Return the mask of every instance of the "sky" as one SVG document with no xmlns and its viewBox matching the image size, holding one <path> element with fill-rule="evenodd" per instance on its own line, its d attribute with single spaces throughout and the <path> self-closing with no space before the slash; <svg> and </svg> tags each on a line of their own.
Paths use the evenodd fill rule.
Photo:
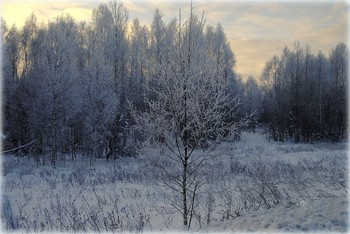
<svg viewBox="0 0 350 234">
<path fill-rule="evenodd" d="M 194 11 L 200 16 L 204 10 L 204 16 L 207 25 L 215 26 L 221 22 L 227 38 L 236 58 L 236 71 L 245 79 L 251 75 L 258 79 L 267 61 L 274 55 L 280 55 L 285 46 L 293 48 L 294 41 L 298 40 L 303 44 L 311 45 L 312 52 L 317 53 L 320 49 L 327 54 L 340 42 L 348 43 L 348 33 L 349 28 L 348 21 L 349 5 L 346 1 L 306 0 L 308 1 L 262 0 L 258 1 L 254 0 L 220 0 L 216 1 L 210 0 L 193 0 Z M 39 21 L 46 22 L 63 13 L 68 13 L 78 21 L 90 21 L 93 9 L 101 3 L 108 3 L 108 0 L 1 0 L 1 13 L 8 25 L 16 24 L 17 27 L 21 27 L 28 16 L 34 12 Z M 128 8 L 130 22 L 137 17 L 143 25 L 152 23 L 154 10 L 158 7 L 164 16 L 163 20 L 167 23 L 174 18 L 178 18 L 179 7 L 181 9 L 183 17 L 189 13 L 190 1 L 141 0 L 123 0 L 124 5 Z"/>
</svg>

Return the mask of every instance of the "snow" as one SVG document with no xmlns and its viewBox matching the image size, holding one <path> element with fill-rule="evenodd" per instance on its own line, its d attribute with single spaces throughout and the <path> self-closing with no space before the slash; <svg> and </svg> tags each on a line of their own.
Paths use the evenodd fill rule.
<svg viewBox="0 0 350 234">
<path fill-rule="evenodd" d="M 263 210 L 248 214 L 209 228 L 208 231 L 213 232 L 230 232 L 234 231 L 247 232 L 253 232 L 257 231 L 261 232 L 284 231 L 296 231 L 300 232 L 311 231 L 320 231 L 345 232 L 348 228 L 348 197 L 339 197 L 336 198 L 308 200 L 304 200 L 298 203 L 290 203 L 283 205 L 281 205 L 273 209 Z"/>
<path fill-rule="evenodd" d="M 279 143 L 268 141 L 261 132 L 244 132 L 239 142 L 222 143 L 212 153 L 217 159 L 204 166 L 204 174 L 209 181 L 198 194 L 196 212 L 191 225 L 191 232 L 228 232 L 237 231 L 241 232 L 302 231 L 339 231 L 344 232 L 348 230 L 348 222 L 347 149 L 344 143 L 333 144 L 329 143 L 304 144 Z M 103 159 L 95 161 L 93 167 L 89 165 L 82 155 L 73 163 L 68 160 L 58 165 L 56 170 L 49 166 L 36 166 L 32 159 L 10 156 L 3 156 L 2 207 L 1 219 L 3 231 L 16 230 L 25 232 L 30 231 L 71 231 L 162 232 L 182 232 L 186 231 L 182 226 L 181 216 L 169 203 L 167 199 L 177 199 L 176 193 L 156 183 L 152 177 L 156 170 L 148 165 L 143 158 L 123 158 L 107 162 Z M 257 176 L 257 172 L 262 173 L 264 180 Z"/>
<path fill-rule="evenodd" d="M 240 143 L 242 144 L 255 145 L 268 145 L 269 143 L 265 136 L 257 132 L 252 133 L 250 132 L 243 132 L 241 135 Z"/>
</svg>

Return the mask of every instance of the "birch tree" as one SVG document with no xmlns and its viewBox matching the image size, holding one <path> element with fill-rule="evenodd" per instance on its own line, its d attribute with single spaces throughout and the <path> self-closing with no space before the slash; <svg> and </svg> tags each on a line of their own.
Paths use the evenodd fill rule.
<svg viewBox="0 0 350 234">
<path fill-rule="evenodd" d="M 4 20 L 1 25 L 1 30 L 3 42 L 2 47 L 3 54 L 4 56 L 2 60 L 2 74 L 4 78 L 3 87 L 4 97 L 3 101 L 4 113 L 4 130 L 7 136 L 7 142 L 10 142 L 14 145 L 10 145 L 10 147 L 14 147 L 22 144 L 24 139 L 21 139 L 23 134 L 22 134 L 20 120 L 21 116 L 17 115 L 19 114 L 17 109 L 20 105 L 19 95 L 18 90 L 19 83 L 18 76 L 19 65 L 20 51 L 20 41 L 19 43 L 20 35 L 18 29 L 14 26 L 8 29 Z"/>
<path fill-rule="evenodd" d="M 175 192 L 173 196 L 167 197 L 170 203 L 182 216 L 184 226 L 190 227 L 194 210 L 196 193 L 206 182 L 200 175 L 203 166 L 208 160 L 212 159 L 209 152 L 221 141 L 230 137 L 243 125 L 247 124 L 249 118 L 233 121 L 239 106 L 238 97 L 232 100 L 226 91 L 229 84 L 227 79 L 222 79 L 223 75 L 216 70 L 217 63 L 213 63 L 215 57 L 205 53 L 203 42 L 204 38 L 203 34 L 204 20 L 202 16 L 201 20 L 193 14 L 192 7 L 189 18 L 183 23 L 181 19 L 181 10 L 175 37 L 174 56 L 161 63 L 159 67 L 160 71 L 159 87 L 154 91 L 158 99 L 149 99 L 147 103 L 148 109 L 145 113 L 139 114 L 135 111 L 134 116 L 137 123 L 137 128 L 145 134 L 145 144 L 149 144 L 160 149 L 159 155 L 151 154 L 148 158 L 154 167 L 158 169 L 158 181 L 164 186 Z M 231 117 L 231 121 L 227 121 L 227 116 Z M 232 102 L 236 104 L 231 106 Z"/>
<path fill-rule="evenodd" d="M 109 3 L 109 8 L 112 15 L 113 21 L 113 43 L 109 49 L 113 52 L 112 60 L 114 65 L 115 92 L 117 95 L 117 113 L 115 116 L 113 123 L 110 127 L 112 130 L 112 137 L 110 140 L 110 150 L 118 153 L 121 155 L 126 154 L 125 149 L 128 138 L 126 128 L 126 124 L 128 120 L 127 116 L 127 112 L 125 106 L 126 100 L 126 93 L 127 87 L 126 83 L 127 73 L 127 57 L 129 46 L 127 39 L 128 11 L 122 2 L 114 0 Z"/>
<path fill-rule="evenodd" d="M 35 111 L 38 116 L 43 116 L 47 123 L 46 129 L 49 133 L 51 157 L 51 164 L 55 167 L 59 151 L 61 153 L 63 141 L 65 140 L 67 121 L 73 113 L 75 102 L 74 94 L 76 71 L 76 51 L 77 47 L 76 34 L 76 25 L 71 17 L 67 15 L 56 18 L 55 21 L 49 23 L 45 37 L 44 50 L 44 60 L 42 64 L 45 68 L 43 76 L 38 79 L 36 84 L 38 96 Z"/>
<path fill-rule="evenodd" d="M 128 99 L 133 101 L 139 109 L 144 109 L 144 99 L 146 95 L 145 90 L 146 85 L 146 81 L 150 67 L 150 63 L 148 60 L 148 54 L 147 54 L 149 46 L 148 40 L 149 38 L 149 32 L 146 26 L 141 25 L 138 19 L 134 19 L 131 30 L 131 35 L 129 55 L 129 66 L 128 95 Z"/>
<path fill-rule="evenodd" d="M 262 100 L 262 96 L 261 89 L 253 76 L 249 76 L 249 77 L 245 84 L 244 85 L 244 94 L 242 104 L 244 111 L 244 112 L 249 113 L 256 112 L 256 117 L 259 118 L 261 112 Z"/>
<path fill-rule="evenodd" d="M 330 112 L 331 114 L 329 119 L 331 131 L 330 133 L 332 140 L 338 141 L 344 138 L 346 131 L 346 96 L 347 84 L 348 72 L 347 68 L 348 62 L 348 49 L 344 43 L 339 43 L 332 51 L 330 57 L 330 76 L 332 81 L 331 90 L 332 96 Z"/>
<path fill-rule="evenodd" d="M 113 21 L 113 17 L 111 12 L 107 5 L 101 4 L 93 11 L 92 20 L 92 25 L 86 29 L 87 37 L 87 45 L 88 49 L 86 57 L 88 66 L 87 71 L 87 75 L 84 80 L 85 84 L 84 95 L 84 113 L 86 117 L 85 130 L 89 137 L 86 137 L 86 149 L 89 155 L 90 164 L 94 157 L 102 157 L 105 149 L 110 145 L 109 140 L 112 136 L 112 128 L 109 127 L 113 122 L 117 107 L 116 82 L 114 78 L 114 53 L 113 46 L 114 40 Z M 109 152 L 108 156 L 113 154 Z"/>
<path fill-rule="evenodd" d="M 316 77 L 315 77 L 317 85 L 317 103 L 316 105 L 318 120 L 317 119 L 318 127 L 317 125 L 318 131 L 318 139 L 323 138 L 323 135 L 325 123 L 325 115 L 327 88 L 328 87 L 330 86 L 330 82 L 328 82 L 329 78 L 327 77 L 329 73 L 329 64 L 324 54 L 320 51 L 317 56 L 316 61 L 316 73 Z"/>
</svg>

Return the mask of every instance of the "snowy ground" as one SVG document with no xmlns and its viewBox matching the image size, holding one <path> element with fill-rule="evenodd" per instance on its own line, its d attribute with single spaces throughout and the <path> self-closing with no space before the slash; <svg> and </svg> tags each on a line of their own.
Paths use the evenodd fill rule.
<svg viewBox="0 0 350 234">
<path fill-rule="evenodd" d="M 255 231 L 264 232 L 272 232 L 277 230 L 282 231 L 322 231 L 345 232 L 348 225 L 348 201 L 347 197 L 334 197 L 336 198 L 309 199 L 296 203 L 289 203 L 282 205 L 280 205 L 273 209 L 261 210 L 247 214 L 229 221 L 224 222 L 221 224 L 215 225 L 209 228 L 210 231 L 215 232 L 227 231 L 228 232 L 233 230 L 243 232 L 251 232 Z"/>
<path fill-rule="evenodd" d="M 198 193 L 196 210 L 191 230 L 202 232 L 263 231 L 339 231 L 344 232 L 348 230 L 348 207 L 347 148 L 345 143 L 292 144 L 269 142 L 261 133 L 243 133 L 240 142 L 221 144 L 212 154 L 218 158 L 205 168 L 209 183 Z M 154 183 L 152 176 L 153 169 L 140 158 L 125 158 L 106 163 L 104 160 L 96 161 L 93 168 L 84 161 L 67 162 L 56 169 L 46 166 L 36 167 L 34 162 L 25 158 L 5 156 L 3 162 L 2 199 L 2 230 L 41 231 L 110 231 L 121 232 L 182 231 L 180 214 L 168 204 L 167 198 L 178 199 L 176 194 Z"/>
</svg>

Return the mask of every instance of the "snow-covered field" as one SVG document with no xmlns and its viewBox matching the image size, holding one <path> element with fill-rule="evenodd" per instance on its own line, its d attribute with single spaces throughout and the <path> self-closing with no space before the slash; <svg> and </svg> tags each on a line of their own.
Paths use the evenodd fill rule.
<svg viewBox="0 0 350 234">
<path fill-rule="evenodd" d="M 239 142 L 220 144 L 212 154 L 216 159 L 203 166 L 207 183 L 198 193 L 191 227 L 191 231 L 210 232 L 257 231 L 348 231 L 348 167 L 347 145 L 343 143 L 294 144 L 270 142 L 264 138 L 262 134 L 244 132 Z M 49 166 L 36 166 L 32 160 L 11 156 L 4 156 L 2 175 L 2 210 L 1 215 L 3 231 L 17 230 L 22 231 L 78 231 L 149 232 L 153 231 L 172 232 L 183 232 L 181 216 L 169 203 L 169 199 L 175 201 L 179 199 L 179 195 L 157 183 L 153 178 L 156 169 L 151 167 L 144 158 L 124 158 L 107 162 L 105 160 L 95 161 L 93 168 L 85 160 L 67 161 L 55 169 Z"/>
<path fill-rule="evenodd" d="M 216 231 L 227 231 L 235 230 L 245 232 L 260 231 L 271 232 L 279 230 L 280 231 L 325 231 L 344 232 L 348 226 L 348 201 L 346 197 L 342 196 L 341 197 L 313 199 L 309 199 L 296 203 L 292 202 L 282 205 L 277 206 L 276 208 L 267 210 L 260 210 L 256 212 L 251 212 L 245 215 L 222 223 L 209 228 L 209 230 Z"/>
</svg>

